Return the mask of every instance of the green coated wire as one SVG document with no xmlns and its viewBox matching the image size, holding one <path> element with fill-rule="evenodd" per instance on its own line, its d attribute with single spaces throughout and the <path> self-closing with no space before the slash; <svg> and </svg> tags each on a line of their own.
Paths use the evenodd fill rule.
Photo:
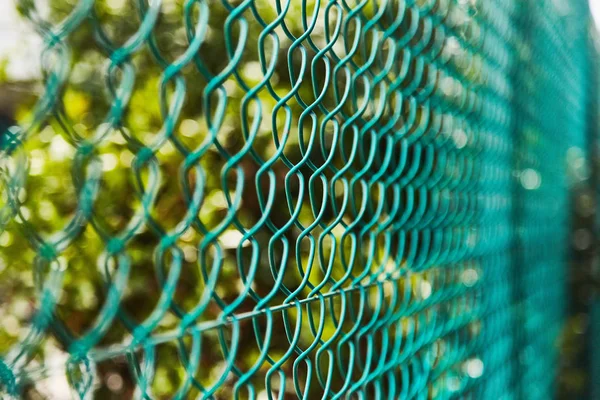
<svg viewBox="0 0 600 400">
<path fill-rule="evenodd" d="M 569 195 L 566 155 L 570 149 L 584 147 L 586 127 L 587 25 L 578 22 L 589 18 L 585 0 L 562 7 L 552 1 L 478 0 L 253 0 L 227 1 L 187 0 L 174 9 L 187 44 L 176 56 L 163 46 L 161 19 L 173 19 L 172 6 L 161 0 L 137 0 L 137 28 L 117 41 L 94 0 L 82 0 L 58 23 L 44 17 L 29 1 L 18 1 L 20 11 L 44 42 L 40 57 L 44 90 L 25 120 L 2 135 L 0 142 L 1 187 L 6 199 L 0 210 L 0 231 L 20 236 L 35 255 L 30 264 L 37 304 L 28 332 L 0 358 L 0 394 L 15 398 L 47 376 L 65 375 L 75 396 L 92 398 L 103 361 L 126 359 L 135 398 L 158 398 L 161 346 L 173 344 L 179 365 L 167 365 L 178 377 L 168 398 L 326 398 L 552 398 L 558 353 L 555 347 L 565 312 Z M 75 152 L 69 160 L 76 206 L 68 221 L 49 235 L 25 213 L 21 194 L 32 174 L 29 164 L 36 136 L 48 125 L 57 126 Z M 104 55 L 104 97 L 110 106 L 89 135 L 79 134 L 61 96 L 72 84 L 73 39 L 81 29 L 92 31 L 93 44 Z M 102 301 L 83 331 L 75 332 L 58 314 L 64 290 L 69 288 L 68 248 L 88 239 L 92 231 L 103 244 L 98 261 L 103 287 Z M 117 135 L 134 155 L 127 171 L 133 183 L 131 213 L 120 216 L 127 222 L 115 231 L 98 205 L 108 179 L 99 151 Z M 141 56 L 158 71 L 158 126 L 148 140 L 132 130 L 130 116 L 142 111 L 131 105 L 140 87 Z M 141 319 L 123 306 L 140 268 L 155 276 L 160 294 L 150 313 Z M 195 264 L 201 284 L 200 295 L 182 300 L 178 293 L 190 267 L 181 240 L 189 231 L 197 235 Z M 55 338 L 69 358 L 60 365 L 31 363 L 44 339 Z M 176 182 L 183 212 L 175 223 L 157 210 L 168 182 Z M 206 133 L 193 146 L 178 133 L 191 101 Z M 132 246 L 143 237 L 155 239 L 149 263 L 137 264 Z M 211 222 L 205 216 L 211 194 L 221 191 L 225 210 Z M 223 292 L 232 271 L 240 278 L 234 295 Z M 180 159 L 174 168 L 160 155 L 171 146 Z M 231 229 L 241 237 L 232 251 L 222 241 Z M 120 343 L 106 344 L 117 325 L 126 331 Z M 250 76 L 243 69 L 254 56 L 259 71 Z M 251 192 L 256 196 L 256 214 L 247 222 Z M 171 316 L 178 324 L 166 332 L 160 325 Z M 234 119 L 236 147 L 227 142 Z M 207 168 L 207 161 L 217 158 L 220 170 Z M 211 43 L 222 43 L 217 54 L 209 54 Z M 219 366 L 209 355 L 219 352 Z"/>
</svg>

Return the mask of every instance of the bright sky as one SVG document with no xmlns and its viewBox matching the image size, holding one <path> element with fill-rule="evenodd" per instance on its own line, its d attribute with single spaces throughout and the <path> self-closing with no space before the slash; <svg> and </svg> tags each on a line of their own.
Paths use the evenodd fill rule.
<svg viewBox="0 0 600 400">
<path fill-rule="evenodd" d="M 597 27 L 600 27 L 600 0 L 589 0 L 590 4 L 590 8 Z"/>
<path fill-rule="evenodd" d="M 31 26 L 27 25 L 17 13 L 14 0 L 0 0 L 0 62 L 8 57 L 7 73 L 10 77 L 18 80 L 32 78 L 39 75 L 39 51 L 41 47 L 41 39 L 36 35 Z"/>
</svg>

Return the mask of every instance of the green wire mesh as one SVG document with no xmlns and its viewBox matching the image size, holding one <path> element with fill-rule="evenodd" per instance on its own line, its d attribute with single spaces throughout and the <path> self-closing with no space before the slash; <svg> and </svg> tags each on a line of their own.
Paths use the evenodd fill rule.
<svg viewBox="0 0 600 400">
<path fill-rule="evenodd" d="M 42 394 L 62 378 L 74 397 L 197 398 L 520 398 L 543 399 L 553 396 L 558 362 L 557 342 L 563 322 L 569 213 L 569 178 L 586 173 L 577 168 L 585 144 L 588 13 L 585 1 L 515 0 L 343 0 L 137 1 L 49 0 L 47 7 L 23 0 L 15 5 L 44 44 L 40 54 L 42 94 L 21 103 L 13 124 L 1 135 L 0 318 L 8 321 L 0 331 L 0 390 L 6 398 Z"/>
</svg>

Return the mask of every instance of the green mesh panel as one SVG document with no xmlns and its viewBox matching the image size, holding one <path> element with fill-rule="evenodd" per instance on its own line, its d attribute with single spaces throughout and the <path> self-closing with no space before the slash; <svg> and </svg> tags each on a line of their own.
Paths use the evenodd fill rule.
<svg viewBox="0 0 600 400">
<path fill-rule="evenodd" d="M 569 166 L 581 164 L 585 136 L 588 16 L 586 1 L 516 0 L 351 0 L 136 1 L 49 0 L 47 4 L 22 0 L 15 3 L 27 24 L 41 40 L 39 91 L 18 101 L 13 124 L 1 135 L 0 282 L 0 391 L 6 398 L 24 396 L 119 398 L 419 398 L 546 399 L 553 396 L 558 364 L 558 340 L 565 310 L 569 209 Z"/>
</svg>

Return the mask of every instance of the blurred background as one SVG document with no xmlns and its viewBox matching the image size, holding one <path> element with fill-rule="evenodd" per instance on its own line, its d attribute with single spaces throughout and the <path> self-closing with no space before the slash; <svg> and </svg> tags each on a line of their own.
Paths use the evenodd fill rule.
<svg viewBox="0 0 600 400">
<path fill-rule="evenodd" d="M 304 230 L 317 220 L 314 204 L 327 197 L 315 169 L 325 164 L 335 166 L 321 173 L 331 182 L 337 171 L 349 183 L 370 157 L 363 152 L 343 170 L 353 139 L 334 136 L 334 123 L 324 128 L 324 138 L 311 145 L 313 123 L 303 113 L 312 102 L 334 110 L 339 99 L 329 90 L 318 100 L 313 86 L 328 81 L 329 68 L 315 61 L 318 50 L 327 46 L 328 26 L 320 20 L 311 34 L 314 46 L 305 44 L 304 55 L 289 50 L 306 30 L 306 17 L 327 2 L 292 2 L 284 18 L 289 34 L 280 33 L 278 45 L 260 35 L 276 17 L 278 1 L 255 1 L 257 10 L 242 11 L 248 26 L 235 25 L 227 35 L 223 33 L 232 12 L 242 1 L 210 2 L 203 42 L 197 53 L 201 65 L 188 60 L 179 73 L 186 79 L 164 80 L 167 68 L 187 51 L 195 33 L 181 16 L 197 21 L 203 16 L 199 5 L 189 11 L 181 0 L 162 0 L 160 13 L 144 46 L 129 56 L 127 68 L 120 66 L 116 48 L 129 45 L 151 2 L 122 0 L 95 1 L 92 12 L 71 31 L 68 21 L 85 2 L 72 0 L 0 1 L 0 148 L 9 149 L 22 132 L 28 131 L 27 140 L 14 146 L 19 150 L 6 157 L 0 236 L 0 355 L 12 354 L 26 336 L 42 297 L 41 283 L 50 281 L 54 270 L 65 271 L 49 330 L 25 359 L 32 378 L 23 383 L 24 397 L 62 399 L 72 397 L 75 385 L 66 370 L 75 339 L 100 326 L 99 314 L 111 321 L 91 348 L 113 349 L 127 342 L 138 325 L 156 319 L 149 331 L 158 336 L 176 333 L 185 314 L 197 310 L 204 297 L 210 269 L 197 267 L 220 262 L 217 285 L 196 321 L 210 323 L 233 313 L 226 306 L 236 302 L 235 314 L 252 313 L 262 298 L 267 306 L 282 305 L 295 289 L 299 298 L 314 296 L 314 287 L 329 279 L 326 289 L 345 279 L 346 263 L 357 243 L 343 239 L 380 218 L 372 203 L 353 226 L 358 206 L 334 223 L 346 199 L 343 190 L 334 191 L 317 225 L 307 237 Z M 563 102 L 553 106 L 557 109 L 580 105 L 586 127 L 558 123 L 549 111 L 539 129 L 522 129 L 527 141 L 539 143 L 546 124 L 555 124 L 568 135 L 586 131 L 577 144 L 566 142 L 566 179 L 556 179 L 535 166 L 516 169 L 523 192 L 564 186 L 569 191 L 554 204 L 542 224 L 567 216 L 568 222 L 555 230 L 567 229 L 565 289 L 559 289 L 558 308 L 565 308 L 556 345 L 556 392 L 558 398 L 600 398 L 600 324 L 597 198 L 600 151 L 600 115 L 597 104 L 598 33 L 585 17 L 579 28 L 591 30 L 581 38 L 576 23 L 565 21 L 565 31 L 584 43 L 586 66 L 585 71 L 552 75 L 551 79 L 585 81 L 586 104 Z M 413 273 L 389 290 L 409 293 L 410 304 L 431 304 L 442 320 L 461 312 L 474 317 L 459 333 L 429 346 L 437 366 L 446 355 L 461 361 L 443 368 L 444 385 L 432 383 L 427 397 L 483 396 L 473 388 L 489 358 L 477 350 L 486 313 L 478 309 L 487 280 L 505 279 L 486 272 L 485 251 L 469 253 L 448 272 L 443 267 Z M 478 60 L 487 57 L 483 31 L 488 23 L 492 32 L 512 39 L 516 34 L 501 23 L 523 11 L 509 1 L 486 7 L 481 1 L 407 1 L 425 15 L 446 7 L 458 15 L 434 24 L 448 24 L 453 17 L 461 21 L 456 38 L 444 42 L 442 53 L 466 89 L 473 82 L 505 96 L 502 85 L 517 73 L 503 64 Z M 268 316 L 263 314 L 240 321 L 237 333 L 231 326 L 203 331 L 197 382 L 207 386 L 225 376 L 216 398 L 232 398 L 237 377 L 259 362 Z M 185 380 L 186 352 L 192 352 L 193 342 L 188 338 L 163 342 L 156 350 L 152 389 L 155 398 L 172 398 Z M 94 367 L 93 398 L 132 398 L 137 386 L 127 355 L 105 352 Z M 413 66 L 408 73 L 417 83 L 416 105 L 428 86 L 440 94 L 444 108 L 461 110 L 459 84 L 451 79 L 421 79 Z M 289 310 L 290 320 L 304 314 L 298 347 L 308 348 L 314 340 L 314 316 L 326 312 L 313 303 L 305 308 Z M 289 342 L 285 317 L 273 321 L 269 357 L 285 360 Z M 561 20 L 576 19 L 589 4 L 552 0 L 539 7 Z M 338 243 L 338 257 L 332 257 L 331 277 L 317 268 L 306 274 L 302 267 L 312 263 L 315 238 L 324 237 L 319 244 L 323 265 Z M 200 182 L 204 185 L 197 225 L 178 231 Z M 248 42 L 232 75 L 226 75 L 216 90 L 209 85 L 227 68 L 236 43 L 244 36 Z M 340 103 L 341 111 L 331 119 L 341 126 L 368 95 L 359 81 L 358 98 Z M 335 338 L 340 305 L 338 298 L 328 306 L 323 335 Z M 106 285 L 127 268 L 128 276 L 115 303 Z M 474 146 L 472 138 L 459 130 L 449 135 L 456 151 Z M 82 180 L 95 195 L 91 223 L 82 223 L 86 200 Z M 267 398 L 264 377 L 269 369 L 266 361 L 252 380 L 260 398 Z M 292 358 L 282 367 L 289 381 L 283 398 L 295 398 Z M 157 145 L 155 162 L 135 167 L 141 149 Z M 370 246 L 383 243 L 367 234 L 358 247 L 359 259 L 366 262 Z M 311 195 L 293 216 L 289 201 L 310 185 Z M 178 279 L 167 292 L 173 302 L 167 307 L 163 297 L 177 258 L 181 258 Z M 297 82 L 300 101 L 290 101 L 284 111 L 275 96 L 284 97 Z M 518 82 L 532 92 L 551 97 L 530 75 Z M 51 46 L 50 30 L 63 21 L 62 39 L 68 46 Z M 128 262 L 106 253 L 110 245 L 123 246 Z M 96 142 L 94 161 L 85 157 L 80 143 Z M 527 47 L 497 50 L 529 60 Z M 454 283 L 459 286 L 460 300 L 441 301 Z M 366 18 L 375 18 L 377 8 L 367 0 L 360 10 Z M 222 348 L 238 343 L 234 368 Z M 201 149 L 194 165 L 182 174 L 182 165 L 191 158 L 192 149 Z M 274 52 L 279 58 L 268 80 L 264 68 Z M 589 1 L 592 18 L 600 22 L 600 1 Z M 362 174 L 370 179 L 385 160 L 378 159 Z M 276 273 L 268 267 L 291 264 L 278 284 Z M 375 99 L 361 117 L 367 121 L 378 113 Z M 165 140 L 165 129 L 174 113 L 174 140 Z M 127 113 L 115 105 L 124 93 L 130 94 Z M 355 201 L 387 195 L 360 192 L 357 184 Z M 177 251 L 157 251 L 165 246 L 165 236 L 176 242 Z M 42 259 L 46 250 L 61 254 L 47 266 Z M 337 139 L 342 150 L 328 161 L 328 150 Z M 272 196 L 268 223 L 261 222 L 268 196 Z M 373 304 L 384 288 L 365 289 Z M 209 232 L 218 232 L 218 240 L 201 249 Z M 349 24 L 343 38 L 349 43 L 358 28 Z M 511 93 L 492 104 L 494 109 L 518 96 Z M 256 265 L 261 267 L 249 286 L 243 283 Z M 13 197 L 19 201 L 19 215 L 8 212 Z M 389 268 L 405 268 L 406 260 L 398 256 Z M 522 354 L 536 359 L 538 347 L 531 345 Z M 372 306 L 364 306 L 365 320 L 379 312 Z M 247 95 L 267 78 L 270 88 Z M 430 312 L 414 311 L 425 323 L 431 322 Z M 534 231 L 531 243 L 544 241 L 543 231 Z M 54 80 L 65 80 L 61 90 L 49 91 Z M 20 153 L 27 154 L 26 173 L 18 163 Z M 385 268 L 383 250 L 371 256 Z M 516 219 L 539 221 L 526 210 Z M 202 389 L 193 386 L 185 399 L 199 395 Z M 409 37 L 405 45 L 412 50 L 421 44 Z M 384 345 L 376 340 L 367 351 L 375 352 Z M 272 243 L 277 231 L 284 230 L 282 242 Z M 538 256 L 523 251 L 523 264 Z M 349 296 L 349 304 L 360 305 L 363 298 Z M 368 58 L 368 53 L 355 56 L 359 66 Z M 382 121 L 392 120 L 393 110 L 386 109 Z M 315 381 L 307 399 L 319 395 Z M 287 288 L 271 295 L 271 289 L 282 283 Z M 294 81 L 306 63 L 303 82 Z M 140 189 L 152 198 L 148 209 Z M 106 305 L 119 310 L 117 316 L 102 308 Z M 26 183 L 19 187 L 19 173 L 27 175 Z M 504 266 L 498 255 L 489 264 Z M 539 267 L 553 273 L 552 262 Z M 288 222 L 295 219 L 299 224 L 283 229 Z M 283 240 L 293 244 L 286 254 Z M 291 131 L 281 149 L 278 142 Z M 342 54 L 351 46 L 338 45 Z M 407 158 L 418 163 L 414 151 Z M 509 254 L 510 244 L 498 252 Z M 162 306 L 170 312 L 155 314 Z M 490 22 L 498 15 L 499 27 Z M 222 127 L 212 129 L 222 117 Z M 131 81 L 134 91 L 122 84 Z M 298 164 L 297 176 L 289 173 Z M 415 349 L 415 358 L 426 356 Z"/>
</svg>

